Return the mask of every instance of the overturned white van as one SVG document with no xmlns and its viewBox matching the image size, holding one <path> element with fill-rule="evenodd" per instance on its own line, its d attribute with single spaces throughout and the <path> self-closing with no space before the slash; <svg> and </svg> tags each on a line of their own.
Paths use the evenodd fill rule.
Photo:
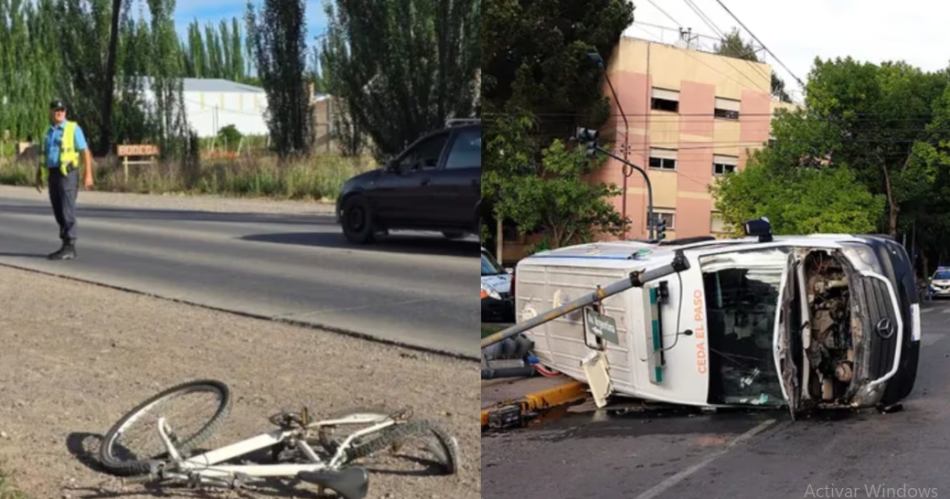
<svg viewBox="0 0 950 499">
<path fill-rule="evenodd" d="M 584 244 L 534 255 L 519 262 L 515 308 L 520 323 L 636 273 L 670 265 L 676 256 L 688 267 L 609 297 L 591 307 L 545 322 L 525 332 L 540 363 L 590 385 L 599 406 L 611 395 L 627 396 L 662 402 L 707 407 L 752 406 L 788 406 L 793 415 L 809 408 L 893 406 L 910 394 L 915 381 L 920 344 L 919 304 L 911 264 L 903 247 L 889 237 L 862 235 L 815 235 L 794 237 L 722 239 L 698 238 L 657 244 L 625 241 Z"/>
</svg>

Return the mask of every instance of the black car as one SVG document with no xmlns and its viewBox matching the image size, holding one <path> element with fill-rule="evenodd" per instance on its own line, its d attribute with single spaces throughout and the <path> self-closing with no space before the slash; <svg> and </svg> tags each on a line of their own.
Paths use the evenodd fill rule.
<svg viewBox="0 0 950 499">
<path fill-rule="evenodd" d="M 445 128 L 422 136 L 387 163 L 385 167 L 355 176 L 344 183 L 337 201 L 337 223 L 341 224 L 346 238 L 351 242 L 361 244 L 372 242 L 376 235 L 391 230 L 421 230 L 442 232 L 447 238 L 460 238 L 470 233 L 477 234 L 479 230 L 481 163 L 481 125 L 479 120 L 450 120 Z"/>
</svg>

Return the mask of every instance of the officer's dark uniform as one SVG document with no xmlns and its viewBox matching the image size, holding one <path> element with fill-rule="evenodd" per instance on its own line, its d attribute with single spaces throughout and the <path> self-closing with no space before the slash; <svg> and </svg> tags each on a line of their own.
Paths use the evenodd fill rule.
<svg viewBox="0 0 950 499">
<path fill-rule="evenodd" d="M 45 168 L 49 181 L 49 195 L 56 220 L 59 226 L 62 246 L 58 251 L 49 255 L 50 259 L 58 260 L 76 258 L 75 244 L 77 239 L 76 226 L 76 202 L 79 184 L 79 159 L 88 146 L 81 127 L 64 119 L 60 124 L 51 124 L 46 133 L 43 145 L 43 155 L 46 161 L 40 168 Z M 63 138 L 69 135 L 66 129 L 68 123 L 72 126 L 73 148 L 65 147 L 66 151 L 71 149 L 73 159 L 65 167 L 65 176 L 60 159 L 64 149 Z M 51 110 L 65 110 L 64 102 L 55 99 L 50 105 Z"/>
</svg>

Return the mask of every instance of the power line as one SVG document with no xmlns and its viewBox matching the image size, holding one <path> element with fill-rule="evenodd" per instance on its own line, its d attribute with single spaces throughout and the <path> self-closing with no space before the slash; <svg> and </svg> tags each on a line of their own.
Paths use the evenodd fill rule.
<svg viewBox="0 0 950 499">
<path fill-rule="evenodd" d="M 715 0 L 718 4 L 750 34 L 775 60 L 781 64 L 784 69 L 803 87 L 805 86 L 801 79 L 796 76 L 762 41 L 758 39 L 753 32 L 747 28 L 737 16 L 735 16 L 721 0 Z"/>
<path fill-rule="evenodd" d="M 655 3 L 651 0 L 647 0 L 648 2 L 656 8 L 668 18 L 676 25 L 679 26 L 683 26 L 679 23 L 671 16 L 665 11 L 661 8 Z"/>
<path fill-rule="evenodd" d="M 700 18 L 706 25 L 718 35 L 724 43 L 727 37 L 724 31 L 719 28 L 702 10 L 702 9 L 691 0 L 683 0 Z M 744 61 L 760 75 L 769 80 L 770 76 L 764 73 L 761 68 L 760 68 L 747 59 L 740 57 L 738 58 Z M 752 53 L 754 54 L 754 49 Z"/>
</svg>

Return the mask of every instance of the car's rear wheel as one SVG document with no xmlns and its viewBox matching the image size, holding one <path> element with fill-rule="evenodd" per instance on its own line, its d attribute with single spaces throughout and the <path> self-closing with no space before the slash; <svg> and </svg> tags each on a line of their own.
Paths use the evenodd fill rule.
<svg viewBox="0 0 950 499">
<path fill-rule="evenodd" d="M 344 234 L 348 241 L 357 244 L 365 244 L 373 241 L 374 231 L 374 219 L 371 207 L 367 201 L 363 196 L 357 195 L 349 198 L 345 201 L 341 218 Z"/>
</svg>

